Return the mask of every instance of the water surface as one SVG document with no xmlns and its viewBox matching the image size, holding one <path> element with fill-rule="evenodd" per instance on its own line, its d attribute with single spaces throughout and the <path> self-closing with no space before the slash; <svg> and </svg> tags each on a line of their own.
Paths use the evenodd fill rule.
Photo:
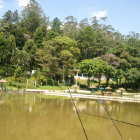
<svg viewBox="0 0 140 140">
<path fill-rule="evenodd" d="M 17 94 L 7 94 L 3 95 L 0 95 L 0 140 L 85 140 L 85 137 L 79 121 L 73 105 L 71 100 L 69 99 L 59 97 L 39 95 Z M 108 111 L 111 117 L 111 118 L 131 123 L 140 125 L 140 104 L 136 103 L 119 102 L 109 101 L 101 101 L 85 99 L 75 99 L 75 103 L 77 107 L 79 112 L 89 140 L 122 140 L 118 132 L 114 126 L 111 120 L 99 117 L 100 116 L 109 117 L 107 113 Z M 123 123 L 115 122 L 116 125 L 120 131 L 123 136 L 125 140 L 140 140 L 140 127 L 131 126 Z M 92 116 L 96 114 L 98 116 Z"/>
</svg>

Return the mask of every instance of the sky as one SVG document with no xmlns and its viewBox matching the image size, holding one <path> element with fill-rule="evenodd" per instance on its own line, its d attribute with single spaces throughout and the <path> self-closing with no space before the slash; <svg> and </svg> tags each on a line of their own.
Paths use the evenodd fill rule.
<svg viewBox="0 0 140 140">
<path fill-rule="evenodd" d="M 76 17 L 79 22 L 82 19 L 87 18 L 91 19 L 94 16 L 96 16 L 98 20 L 102 17 L 107 17 L 107 19 L 105 23 L 108 25 L 112 25 L 115 29 L 116 30 L 125 35 L 129 34 L 132 30 L 133 31 L 137 33 L 140 33 L 140 7 L 139 9 L 140 4 L 140 0 L 37 0 L 37 1 L 41 6 L 47 16 L 49 16 L 51 21 L 54 17 L 58 17 L 62 22 L 68 16 L 72 16 Z M 2 17 L 4 13 L 8 10 L 12 10 L 13 11 L 17 9 L 18 11 L 22 11 L 24 7 L 28 4 L 29 0 L 0 0 L 0 17 Z"/>
</svg>

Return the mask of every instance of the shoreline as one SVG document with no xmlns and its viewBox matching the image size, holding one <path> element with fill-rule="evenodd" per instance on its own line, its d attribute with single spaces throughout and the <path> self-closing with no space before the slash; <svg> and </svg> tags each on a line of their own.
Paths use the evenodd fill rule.
<svg viewBox="0 0 140 140">
<path fill-rule="evenodd" d="M 72 97 L 77 98 L 89 99 L 100 100 L 118 101 L 119 102 L 127 102 L 140 103 L 140 96 L 136 97 L 127 97 L 123 96 L 121 97 L 117 96 L 113 96 L 109 95 L 110 96 L 103 95 L 105 96 L 99 95 L 91 95 L 76 93 L 71 93 Z M 70 98 L 70 93 L 66 92 L 50 90 L 43 90 L 31 89 L 28 89 L 24 90 L 15 90 L 17 91 L 13 90 L 5 91 L 0 91 L 0 93 L 18 93 L 33 94 L 39 94 L 53 96 L 62 96 Z"/>
</svg>

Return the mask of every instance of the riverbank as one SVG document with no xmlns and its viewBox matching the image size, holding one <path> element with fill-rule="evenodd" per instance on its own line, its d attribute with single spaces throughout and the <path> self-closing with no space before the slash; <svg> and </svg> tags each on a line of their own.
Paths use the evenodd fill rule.
<svg viewBox="0 0 140 140">
<path fill-rule="evenodd" d="M 113 96 L 109 95 L 108 96 L 106 95 L 102 96 L 102 95 L 85 94 L 86 92 L 84 94 L 82 93 L 71 93 L 72 97 L 77 98 L 93 99 L 96 100 L 108 100 L 112 101 L 127 102 L 133 102 L 140 103 L 140 95 L 136 95 L 132 97 L 122 96 L 117 95 Z M 68 92 L 61 91 L 51 90 L 47 90 L 31 89 L 27 89 L 25 90 L 14 90 L 4 91 L 0 91 L 2 93 L 18 93 L 33 94 L 39 94 L 53 96 L 62 96 L 70 98 L 70 93 Z"/>
<path fill-rule="evenodd" d="M 123 102 L 133 102 L 140 103 L 140 96 L 136 97 L 129 97 L 121 96 L 123 97 L 115 96 L 108 96 L 94 95 L 90 95 L 75 93 L 71 93 L 72 97 L 75 98 L 82 98 L 89 99 L 104 100 L 116 101 Z M 41 93 L 44 95 L 48 95 L 52 96 L 50 95 L 57 96 L 62 96 L 69 97 L 70 99 L 70 96 L 71 98 L 70 93 L 64 93 L 50 92 Z"/>
</svg>

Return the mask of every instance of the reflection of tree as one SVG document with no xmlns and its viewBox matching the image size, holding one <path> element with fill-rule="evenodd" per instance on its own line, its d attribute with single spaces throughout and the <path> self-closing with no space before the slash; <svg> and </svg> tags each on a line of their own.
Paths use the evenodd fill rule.
<svg viewBox="0 0 140 140">
<path fill-rule="evenodd" d="M 4 100 L 6 102 L 0 105 L 0 115 L 1 117 L 0 122 L 1 126 L 0 128 L 0 132 L 5 132 L 5 134 L 9 135 L 9 132 L 16 134 L 18 129 L 18 135 L 23 134 L 25 135 L 24 139 L 29 139 L 28 135 L 38 137 L 42 136 L 44 140 L 45 139 L 50 139 L 50 137 L 54 139 L 64 139 L 70 137 L 70 140 L 77 139 L 83 139 L 84 137 L 77 115 L 73 109 L 73 105 L 70 99 L 64 99 L 59 97 L 57 98 L 49 97 L 45 96 L 46 98 L 37 95 L 19 94 L 4 94 L 6 95 L 0 96 L 0 100 Z M 101 103 L 95 100 L 79 99 L 74 99 L 76 105 L 78 109 L 83 123 L 85 127 L 89 137 L 89 139 L 100 139 L 104 138 L 104 140 L 112 139 L 114 140 L 118 140 L 119 138 L 116 132 L 115 128 L 113 128 L 112 122 L 106 119 L 88 115 L 86 113 L 101 116 L 108 117 L 104 110 L 104 106 L 105 107 L 113 119 L 116 119 L 136 124 L 140 123 L 139 118 L 140 113 L 139 110 L 139 104 L 135 103 L 129 103 L 125 102 L 123 103 L 108 101 L 104 101 L 104 103 Z M 119 127 L 124 133 L 127 137 L 133 132 L 132 138 L 134 138 L 134 134 L 136 139 L 139 134 L 137 128 L 132 130 L 131 127 L 116 122 Z M 38 140 L 42 140 L 41 138 Z M 30 132 L 28 133 L 27 130 Z"/>
</svg>

